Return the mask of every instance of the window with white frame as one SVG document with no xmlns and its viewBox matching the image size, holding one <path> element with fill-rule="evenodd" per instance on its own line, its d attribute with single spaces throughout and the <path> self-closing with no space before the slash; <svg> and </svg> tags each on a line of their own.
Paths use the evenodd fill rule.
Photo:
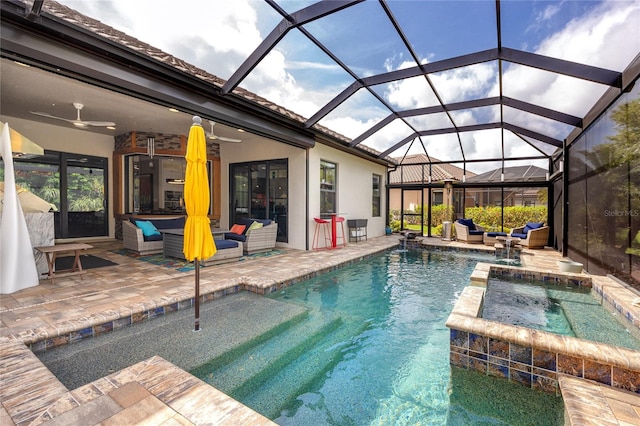
<svg viewBox="0 0 640 426">
<path fill-rule="evenodd" d="M 336 194 L 337 172 L 337 164 L 322 160 L 321 159 L 320 168 L 320 211 L 321 215 L 325 215 L 337 212 L 337 198 Z"/>
<path fill-rule="evenodd" d="M 381 213 L 381 188 L 382 176 L 377 174 L 373 174 L 372 177 L 372 217 L 380 217 Z"/>
</svg>

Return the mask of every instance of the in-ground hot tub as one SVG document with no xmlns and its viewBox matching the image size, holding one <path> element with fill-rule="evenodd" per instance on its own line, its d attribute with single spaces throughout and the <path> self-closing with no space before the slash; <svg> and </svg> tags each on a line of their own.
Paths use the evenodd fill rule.
<svg viewBox="0 0 640 426">
<path fill-rule="evenodd" d="M 622 294 L 629 290 L 615 280 L 600 276 L 596 282 L 590 276 L 581 274 L 554 274 L 547 272 L 504 267 L 497 265 L 479 264 L 472 276 L 472 285 L 464 289 L 446 323 L 450 331 L 450 363 L 459 367 L 476 370 L 491 376 L 501 377 L 520 384 L 548 392 L 558 393 L 558 377 L 563 374 L 592 380 L 611 386 L 640 393 L 640 355 L 639 351 L 516 325 L 481 318 L 487 281 L 492 276 L 509 276 L 517 279 L 536 280 L 580 287 L 593 286 L 592 290 L 606 308 L 618 312 L 618 316 L 624 320 L 629 331 L 638 335 L 639 311 L 629 304 L 620 302 L 621 297 L 626 300 L 633 300 L 634 296 Z"/>
</svg>

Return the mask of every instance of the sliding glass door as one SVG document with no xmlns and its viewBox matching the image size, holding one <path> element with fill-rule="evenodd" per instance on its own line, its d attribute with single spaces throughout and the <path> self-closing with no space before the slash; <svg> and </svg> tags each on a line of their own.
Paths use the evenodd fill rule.
<svg viewBox="0 0 640 426">
<path fill-rule="evenodd" d="M 101 236 L 108 236 L 107 199 L 107 159 L 85 155 L 46 151 L 44 155 L 26 159 L 14 159 L 14 166 L 17 185 L 54 205 L 54 226 L 56 239 Z"/>
<path fill-rule="evenodd" d="M 230 171 L 230 222 L 235 223 L 241 218 L 245 217 L 261 219 L 271 219 L 278 223 L 278 234 L 277 241 L 287 242 L 288 206 L 288 161 L 284 159 L 258 162 L 230 164 Z"/>
<path fill-rule="evenodd" d="M 62 238 L 68 238 L 98 236 L 108 235 L 108 221 L 106 216 L 107 198 L 105 194 L 106 182 L 107 160 L 103 158 L 86 156 L 77 154 L 62 154 L 64 174 L 61 187 L 65 189 L 61 193 L 60 225 Z"/>
</svg>

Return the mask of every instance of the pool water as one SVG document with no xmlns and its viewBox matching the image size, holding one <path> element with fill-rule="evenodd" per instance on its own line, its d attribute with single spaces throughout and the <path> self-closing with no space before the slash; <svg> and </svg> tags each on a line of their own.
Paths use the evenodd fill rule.
<svg viewBox="0 0 640 426">
<path fill-rule="evenodd" d="M 488 283 L 483 305 L 482 317 L 491 320 L 589 340 L 636 350 L 640 350 L 640 343 L 614 315 L 604 308 L 592 294 L 590 289 L 561 284 L 538 282 L 527 282 L 510 279 L 491 278 Z"/>
<path fill-rule="evenodd" d="M 230 355 L 218 358 L 190 372 L 281 425 L 409 425 L 422 424 L 445 425 L 563 425 L 563 406 L 561 398 L 497 379 L 453 368 L 449 364 L 449 331 L 445 326 L 445 322 L 478 261 L 485 260 L 480 256 L 458 256 L 453 253 L 436 253 L 420 250 L 389 252 L 292 286 L 268 296 L 276 300 L 304 308 L 308 313 L 293 325 Z"/>
</svg>

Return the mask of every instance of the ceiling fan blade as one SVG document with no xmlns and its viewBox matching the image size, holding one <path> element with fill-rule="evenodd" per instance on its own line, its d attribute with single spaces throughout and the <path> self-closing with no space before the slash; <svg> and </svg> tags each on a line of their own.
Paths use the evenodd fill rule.
<svg viewBox="0 0 640 426">
<path fill-rule="evenodd" d="M 229 142 L 238 143 L 242 141 L 239 139 L 230 138 L 218 136 L 214 133 L 214 128 L 215 122 L 211 121 L 209 121 L 209 122 L 211 126 L 211 132 L 208 136 L 209 139 L 222 141 L 225 142 Z"/>
<path fill-rule="evenodd" d="M 48 118 L 65 121 L 71 123 L 73 123 L 77 120 L 73 120 L 61 117 L 54 116 L 48 113 L 40 112 L 36 112 L 30 111 L 30 113 L 35 115 L 42 116 Z"/>
<path fill-rule="evenodd" d="M 113 122 L 101 121 L 80 121 L 80 123 L 90 126 L 99 127 L 105 127 L 114 126 L 117 124 Z"/>
<path fill-rule="evenodd" d="M 77 119 L 69 119 L 61 117 L 54 116 L 48 113 L 30 111 L 32 114 L 48 118 L 65 121 L 74 125 L 82 128 L 90 126 L 97 127 L 105 127 L 116 126 L 116 123 L 107 121 L 90 121 L 92 120 L 83 121 L 80 117 L 80 111 L 83 107 L 83 105 L 78 103 L 73 104 L 77 111 Z"/>
<path fill-rule="evenodd" d="M 243 141 L 240 139 L 229 138 L 227 137 L 216 136 L 215 139 L 226 142 L 239 143 Z"/>
</svg>

